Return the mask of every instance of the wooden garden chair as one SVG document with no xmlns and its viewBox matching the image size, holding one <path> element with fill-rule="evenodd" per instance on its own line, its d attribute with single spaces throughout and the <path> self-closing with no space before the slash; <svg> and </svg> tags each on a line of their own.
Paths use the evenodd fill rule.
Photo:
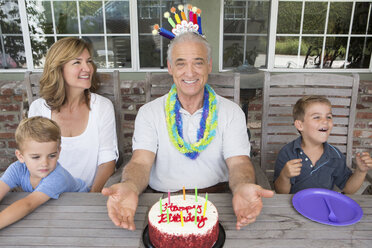
<svg viewBox="0 0 372 248">
<path fill-rule="evenodd" d="M 334 127 L 328 140 L 328 142 L 338 148 L 346 157 L 347 166 L 352 167 L 352 145 L 353 131 L 355 119 L 355 113 L 359 83 L 359 74 L 347 75 L 342 75 L 318 73 L 299 73 L 271 74 L 266 71 L 263 92 L 262 129 L 261 134 L 261 167 L 266 174 L 271 184 L 273 185 L 274 168 L 277 155 L 280 149 L 286 144 L 296 139 L 299 135 L 293 123 L 292 110 L 294 105 L 298 99 L 305 95 L 322 95 L 328 98 L 332 105 L 332 110 Z"/>
</svg>

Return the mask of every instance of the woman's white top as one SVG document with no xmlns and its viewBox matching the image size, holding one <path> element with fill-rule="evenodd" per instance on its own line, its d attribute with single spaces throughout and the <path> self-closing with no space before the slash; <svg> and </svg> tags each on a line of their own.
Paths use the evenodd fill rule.
<svg viewBox="0 0 372 248">
<path fill-rule="evenodd" d="M 118 159 L 118 150 L 116 129 L 114 108 L 112 102 L 108 99 L 102 96 L 92 93 L 91 96 L 89 118 L 87 126 L 84 132 L 78 136 L 70 137 L 62 137 L 61 141 L 61 152 L 58 162 L 75 177 L 79 178 L 85 181 L 90 188 L 92 185 L 99 165 L 114 160 Z M 30 117 L 37 116 L 42 116 L 51 119 L 51 110 L 44 99 L 40 98 L 31 103 L 28 116 Z"/>
</svg>

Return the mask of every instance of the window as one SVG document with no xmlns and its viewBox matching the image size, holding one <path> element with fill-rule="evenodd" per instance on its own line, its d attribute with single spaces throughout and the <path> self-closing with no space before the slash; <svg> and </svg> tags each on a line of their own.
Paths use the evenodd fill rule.
<svg viewBox="0 0 372 248">
<path fill-rule="evenodd" d="M 372 28 L 371 11 L 372 1 L 341 0 L 335 1 L 307 0 L 283 0 L 275 1 L 253 0 L 224 0 L 223 29 L 223 58 L 220 64 L 220 70 L 231 69 L 243 65 L 259 68 L 266 68 L 271 71 L 293 71 L 300 70 L 343 71 L 351 69 L 361 72 L 369 72 L 372 68 L 371 58 L 372 44 Z"/>
</svg>

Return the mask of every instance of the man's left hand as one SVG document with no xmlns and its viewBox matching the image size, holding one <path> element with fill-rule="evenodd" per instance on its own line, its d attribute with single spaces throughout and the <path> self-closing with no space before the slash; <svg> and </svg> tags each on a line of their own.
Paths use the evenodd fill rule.
<svg viewBox="0 0 372 248">
<path fill-rule="evenodd" d="M 232 202 L 234 211 L 237 218 L 236 228 L 238 231 L 242 227 L 254 222 L 256 218 L 260 213 L 263 205 L 261 198 L 264 197 L 266 198 L 274 196 L 274 191 L 264 189 L 258 185 L 250 183 L 246 183 L 238 186 L 234 193 Z"/>
</svg>

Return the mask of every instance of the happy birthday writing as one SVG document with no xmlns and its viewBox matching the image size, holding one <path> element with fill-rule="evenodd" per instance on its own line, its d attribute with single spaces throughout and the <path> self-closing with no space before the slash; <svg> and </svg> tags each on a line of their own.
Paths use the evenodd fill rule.
<svg viewBox="0 0 372 248">
<path fill-rule="evenodd" d="M 157 223 L 167 223 L 167 217 L 166 210 L 168 207 L 170 211 L 169 216 L 169 222 L 181 222 L 180 210 L 181 211 L 186 211 L 186 214 L 183 214 L 184 222 L 194 222 L 195 220 L 195 216 L 191 210 L 195 210 L 195 208 L 197 208 L 197 213 L 201 215 L 197 215 L 197 228 L 201 228 L 205 225 L 205 221 L 209 219 L 208 218 L 202 215 L 202 205 L 186 206 L 187 207 L 179 206 L 178 206 L 172 203 L 169 205 L 166 203 L 162 209 L 162 213 L 163 214 L 159 215 L 160 219 Z M 172 212 L 176 212 L 177 213 L 172 213 Z"/>
</svg>

